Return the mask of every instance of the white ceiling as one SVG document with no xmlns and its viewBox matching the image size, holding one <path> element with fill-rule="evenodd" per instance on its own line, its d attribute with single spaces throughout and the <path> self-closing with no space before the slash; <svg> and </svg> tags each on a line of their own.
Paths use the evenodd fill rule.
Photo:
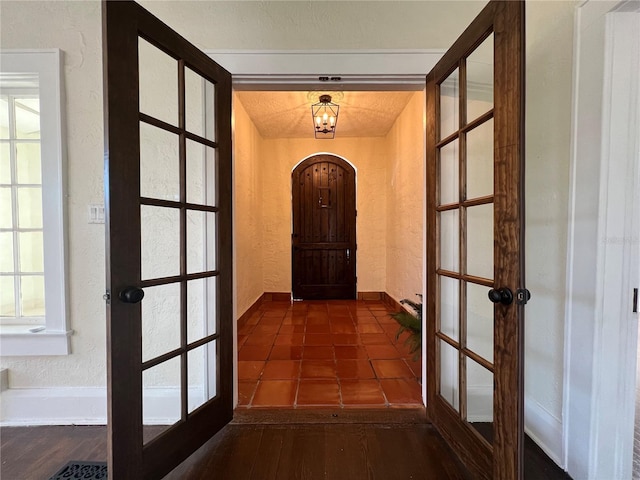
<svg viewBox="0 0 640 480">
<path fill-rule="evenodd" d="M 333 103 L 337 103 L 340 107 L 336 129 L 336 137 L 375 136 L 385 136 L 390 130 L 398 116 L 406 106 L 414 92 L 410 91 L 393 92 L 355 91 L 334 92 L 330 91 L 237 91 L 237 97 L 261 135 L 264 139 L 285 138 L 313 138 L 314 130 L 311 112 L 311 105 L 318 102 L 319 95 L 331 94 Z"/>
</svg>

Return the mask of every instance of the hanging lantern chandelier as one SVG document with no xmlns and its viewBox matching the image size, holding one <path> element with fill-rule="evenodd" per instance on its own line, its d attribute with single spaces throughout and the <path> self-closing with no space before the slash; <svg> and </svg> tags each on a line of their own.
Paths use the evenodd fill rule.
<svg viewBox="0 0 640 480">
<path fill-rule="evenodd" d="M 313 104 L 312 107 L 312 114 L 314 125 L 315 139 L 333 139 L 335 136 L 335 132 L 337 123 L 339 107 L 337 104 L 331 102 L 331 96 L 326 94 L 319 97 L 319 103 Z"/>
</svg>

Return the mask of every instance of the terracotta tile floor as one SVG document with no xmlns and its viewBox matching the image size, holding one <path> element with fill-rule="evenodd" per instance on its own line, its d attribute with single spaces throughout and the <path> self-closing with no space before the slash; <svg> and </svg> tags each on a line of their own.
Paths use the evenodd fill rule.
<svg viewBox="0 0 640 480">
<path fill-rule="evenodd" d="M 266 407 L 295 407 L 304 408 L 327 407 L 398 407 L 422 405 L 421 390 L 422 369 L 420 361 L 413 361 L 402 336 L 396 341 L 397 323 L 388 315 L 391 311 L 384 303 L 377 301 L 304 301 L 291 304 L 287 302 L 265 302 L 238 332 L 239 408 Z"/>
</svg>

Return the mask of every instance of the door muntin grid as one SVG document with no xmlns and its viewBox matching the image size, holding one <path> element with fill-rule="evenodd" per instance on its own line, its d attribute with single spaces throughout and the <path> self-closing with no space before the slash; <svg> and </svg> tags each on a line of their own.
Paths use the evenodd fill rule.
<svg viewBox="0 0 640 480">
<path fill-rule="evenodd" d="M 493 189 L 493 71 L 484 63 L 493 50 L 493 34 L 491 33 L 470 53 L 457 64 L 454 70 L 437 85 L 436 98 L 437 137 L 436 228 L 437 249 L 436 288 L 436 357 L 438 378 L 437 393 L 456 412 L 460 419 L 473 426 L 484 443 L 491 444 L 491 424 L 493 420 L 493 309 L 487 298 L 481 295 L 494 285 L 493 254 L 494 242 Z M 488 79 L 489 85 L 481 86 L 482 78 Z"/>
<path fill-rule="evenodd" d="M 139 37 L 140 100 L 139 121 L 141 136 L 140 154 L 141 259 L 141 286 L 149 292 L 149 297 L 142 302 L 143 382 L 143 423 L 159 425 L 145 433 L 144 444 L 148 443 L 174 424 L 181 422 L 219 394 L 218 359 L 219 322 L 217 253 L 218 249 L 217 146 L 215 140 L 215 82 L 201 74 L 182 60 L 173 58 L 147 40 Z M 157 405 L 163 405 L 161 413 L 157 413 Z"/>
</svg>

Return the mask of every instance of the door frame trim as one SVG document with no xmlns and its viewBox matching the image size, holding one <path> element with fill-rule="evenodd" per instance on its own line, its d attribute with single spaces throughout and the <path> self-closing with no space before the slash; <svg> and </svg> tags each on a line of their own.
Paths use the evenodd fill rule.
<svg viewBox="0 0 640 480">
<path fill-rule="evenodd" d="M 293 50 L 221 50 L 209 49 L 204 52 L 232 73 L 234 90 L 307 90 L 311 88 L 325 89 L 330 85 L 333 89 L 352 90 L 419 90 L 424 89 L 424 77 L 439 60 L 446 50 L 437 49 L 421 50 L 410 49 L 396 50 L 321 50 L 315 51 Z M 340 80 L 319 81 L 318 76 L 339 76 Z"/>
<path fill-rule="evenodd" d="M 320 151 L 311 154 L 304 157 L 294 165 L 291 169 L 290 173 L 293 173 L 298 166 L 303 162 L 312 157 L 320 155 L 329 155 L 337 157 L 348 163 L 354 170 L 357 176 L 358 169 L 356 165 L 348 159 L 342 155 L 333 152 L 327 151 Z M 356 199 L 357 197 L 357 189 L 356 191 Z M 357 182 L 356 185 L 357 188 Z"/>
<path fill-rule="evenodd" d="M 564 394 L 563 398 L 562 461 L 569 474 L 576 478 L 631 478 L 638 325 L 637 313 L 632 315 L 630 293 L 640 282 L 638 267 L 640 252 L 638 244 L 640 210 L 633 196 L 640 186 L 640 177 L 632 152 L 638 152 L 640 138 L 624 132 L 632 118 L 637 124 L 640 114 L 638 76 L 635 81 L 635 105 L 627 100 L 633 97 L 633 82 L 615 83 L 615 79 L 639 68 L 638 51 L 631 48 L 634 32 L 629 24 L 625 29 L 615 17 L 622 11 L 631 11 L 640 16 L 637 5 L 632 2 L 599 2 L 590 1 L 575 9 L 573 104 L 567 250 L 567 289 L 565 309 Z M 611 455 L 597 455 L 605 447 L 614 451 Z M 584 206 L 586 199 L 593 199 L 595 193 L 597 204 Z M 593 41 L 602 46 L 602 50 L 593 52 Z M 612 402 L 618 402 L 620 409 L 611 409 Z M 586 252 L 593 261 L 584 262 Z M 586 395 L 587 402 L 575 400 Z M 588 124 L 579 119 L 589 117 Z M 582 64 L 581 57 L 590 59 Z"/>
<path fill-rule="evenodd" d="M 425 76 L 447 50 L 404 50 L 320 51 L 226 50 L 204 49 L 203 51 L 232 74 L 232 91 L 271 90 L 307 90 L 315 88 L 323 89 L 328 86 L 317 81 L 319 58 L 324 59 L 322 64 L 326 70 L 336 68 L 347 59 L 350 65 L 358 65 L 363 63 L 362 55 L 371 63 L 370 70 L 375 73 L 355 75 L 344 75 L 341 83 L 331 86 L 345 90 L 402 90 L 425 91 Z M 234 373 L 237 372 L 237 324 L 234 321 Z M 236 251 L 234 247 L 233 255 L 234 273 L 233 296 L 237 299 Z M 238 380 L 237 373 L 234 376 L 234 408 L 238 407 Z M 426 256 L 422 264 L 423 274 L 422 294 L 426 296 Z M 291 73 L 278 72 L 277 65 L 281 67 L 282 59 L 287 59 L 287 67 Z M 396 70 L 398 56 L 402 56 L 406 62 L 401 70 Z M 426 381 L 423 381 L 422 400 L 426 405 Z M 423 371 L 426 372 L 426 352 L 423 352 L 422 361 Z M 232 125 L 232 141 L 235 149 L 235 121 Z M 234 318 L 238 319 L 237 305 L 234 301 Z M 426 168 L 423 172 L 423 186 L 426 186 Z M 426 135 L 426 125 L 423 124 L 423 139 Z M 426 101 L 423 110 L 423 119 L 426 114 Z M 236 203 L 234 191 L 233 206 L 235 212 Z M 422 158 L 426 165 L 426 149 Z M 425 61 L 421 64 L 416 62 L 415 58 Z M 426 232 L 423 232 L 423 242 L 426 242 Z M 426 335 L 426 329 L 423 329 L 423 343 Z M 423 208 L 426 208 L 426 201 L 423 197 Z M 235 162 L 235 152 L 232 152 L 233 162 Z M 233 233 L 235 243 L 235 223 Z M 233 172 L 235 182 L 235 166 Z"/>
</svg>

